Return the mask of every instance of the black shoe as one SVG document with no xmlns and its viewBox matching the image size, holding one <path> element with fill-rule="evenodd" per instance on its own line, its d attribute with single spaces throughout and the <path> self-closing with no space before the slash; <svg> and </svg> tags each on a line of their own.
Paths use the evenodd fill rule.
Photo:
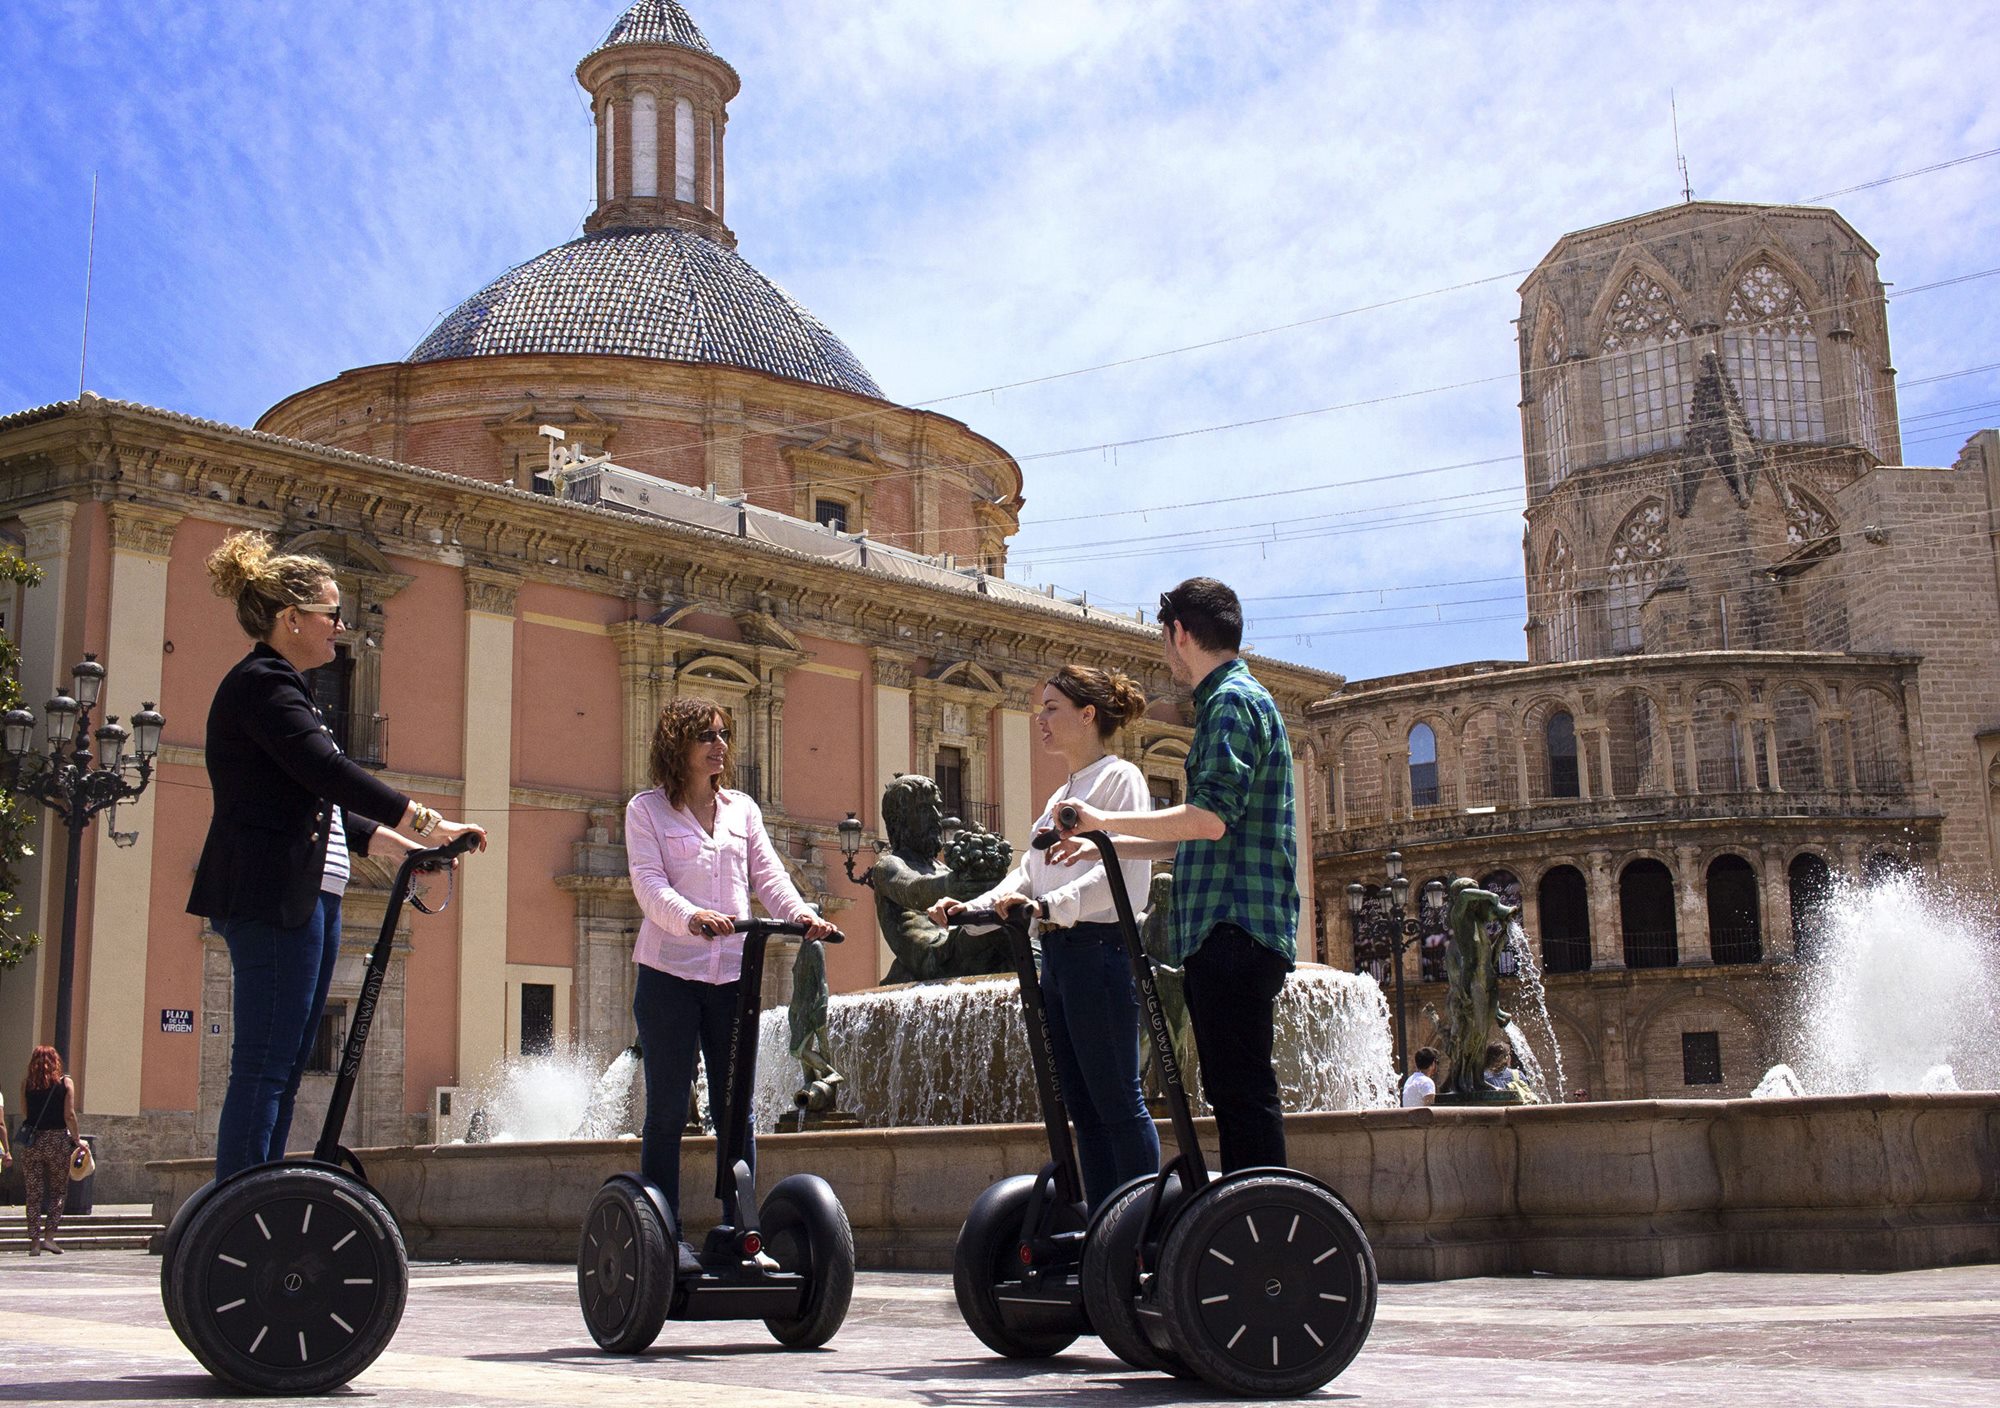
<svg viewBox="0 0 2000 1408">
<path fill-rule="evenodd" d="M 696 1249 L 689 1243 L 683 1240 L 677 1243 L 677 1277 L 683 1278 L 701 1275 L 703 1268 Z"/>
</svg>

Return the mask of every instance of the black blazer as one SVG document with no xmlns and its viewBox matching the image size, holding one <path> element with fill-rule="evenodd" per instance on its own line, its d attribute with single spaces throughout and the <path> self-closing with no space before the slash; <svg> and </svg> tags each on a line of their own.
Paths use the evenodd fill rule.
<svg viewBox="0 0 2000 1408">
<path fill-rule="evenodd" d="M 395 825 L 408 809 L 409 799 L 345 757 L 325 725 L 303 675 L 275 650 L 261 642 L 224 677 L 213 700 L 206 729 L 206 765 L 213 793 L 213 815 L 186 909 L 219 925 L 227 919 L 260 919 L 295 928 L 309 920 L 323 879 L 332 806 L 341 806 L 351 852 L 365 855 L 377 823 Z"/>
</svg>

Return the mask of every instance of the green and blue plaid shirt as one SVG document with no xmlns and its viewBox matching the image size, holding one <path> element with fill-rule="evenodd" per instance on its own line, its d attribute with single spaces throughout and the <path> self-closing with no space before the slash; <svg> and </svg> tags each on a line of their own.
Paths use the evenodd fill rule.
<svg viewBox="0 0 2000 1408">
<path fill-rule="evenodd" d="M 1297 887 L 1293 764 L 1286 727 L 1273 698 L 1239 658 L 1217 667 L 1194 689 L 1195 732 L 1186 763 L 1187 803 L 1218 815 L 1227 829 L 1219 841 L 1181 841 L 1176 849 L 1172 905 L 1172 963 L 1182 965 L 1218 923 L 1232 923 L 1295 963 L 1300 900 Z"/>
</svg>

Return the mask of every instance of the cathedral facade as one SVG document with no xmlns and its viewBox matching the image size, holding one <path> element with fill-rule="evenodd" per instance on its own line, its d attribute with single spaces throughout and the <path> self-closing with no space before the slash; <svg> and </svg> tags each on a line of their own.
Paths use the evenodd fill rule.
<svg viewBox="0 0 2000 1408">
<path fill-rule="evenodd" d="M 1824 926 L 1834 882 L 1914 869 L 1968 894 L 1991 895 L 2000 843 L 2000 436 L 1981 431 L 1949 468 L 1903 466 L 1884 298 L 1873 248 L 1831 209 L 1692 202 L 1563 237 L 1522 285 L 1519 344 L 1526 500 L 1527 663 L 1490 661 L 1350 683 L 1311 710 L 1327 802 L 1315 847 L 1323 923 L 1348 942 L 1354 966 L 1388 976 L 1396 956 L 1326 900 L 1359 883 L 1372 912 L 1392 848 L 1416 880 L 1466 874 L 1518 899 L 1539 951 L 1569 1087 L 1599 1098 L 1743 1094 L 1786 1053 L 1782 1017 Z M 1423 1005 L 1441 939 L 1429 935 L 1401 959 Z"/>
<path fill-rule="evenodd" d="M 490 849 L 460 868 L 455 904 L 437 919 L 406 916 L 349 1126 L 349 1143 L 404 1142 L 443 1132 L 442 1101 L 513 1053 L 573 1045 L 609 1055 L 630 1041 L 631 950 L 638 923 L 619 832 L 660 705 L 683 693 L 711 697 L 732 717 L 737 784 L 757 798 L 794 879 L 850 936 L 827 957 L 837 991 L 873 985 L 887 968 L 867 891 L 845 878 L 836 826 L 851 812 L 876 836 L 882 786 L 903 771 L 936 775 L 949 809 L 1020 844 L 1063 767 L 1032 742 L 1037 689 L 1064 662 L 1117 667 L 1141 681 L 1154 707 L 1121 741 L 1163 799 L 1178 800 L 1189 728 L 1150 623 L 1010 584 L 1003 572 L 1025 493 L 1020 467 L 1005 449 L 955 419 L 890 401 L 848 346 L 739 254 L 727 223 L 726 119 L 741 82 L 674 0 L 638 0 L 575 70 L 594 112 L 596 199 L 582 236 L 510 269 L 445 316 L 410 355 L 299 391 L 247 429 L 94 396 L 0 416 L 0 531 L 45 577 L 0 605 L 23 652 L 23 689 L 37 712 L 88 651 L 109 671 L 104 708 L 125 715 L 154 700 L 168 721 L 153 785 L 115 818 L 129 845 L 111 845 L 102 819 L 84 843 L 72 1042 L 86 1128 L 99 1135 L 101 1197 L 144 1197 L 144 1159 L 207 1151 L 224 1089 L 231 1035 L 229 963 L 219 935 L 182 909 L 211 808 L 201 743 L 212 691 L 248 644 L 208 584 L 203 561 L 229 531 L 252 527 L 335 565 L 347 624 L 314 689 L 345 751 L 409 795 L 488 828 Z M 25 921 L 49 941 L 0 981 L 0 1069 L 16 1070 L 53 1025 L 63 888 L 61 831 L 45 821 L 23 887 Z M 317 1121 L 386 897 L 387 871 L 363 859 L 345 905 L 342 955 L 298 1127 Z M 1254 665 L 1297 727 L 1337 676 L 1261 659 Z M 766 997 L 782 996 L 789 965 L 776 962 Z"/>
</svg>

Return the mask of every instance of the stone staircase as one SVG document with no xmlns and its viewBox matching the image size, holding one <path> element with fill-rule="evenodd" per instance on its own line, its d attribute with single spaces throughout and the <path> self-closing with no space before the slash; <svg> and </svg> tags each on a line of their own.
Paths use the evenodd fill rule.
<svg viewBox="0 0 2000 1408">
<path fill-rule="evenodd" d="M 92 1213 L 64 1215 L 57 1240 L 66 1254 L 97 1250 L 145 1250 L 163 1229 L 145 1204 L 101 1205 Z M 0 1255 L 26 1255 L 29 1250 L 25 1214 L 18 1205 L 0 1208 Z"/>
</svg>

